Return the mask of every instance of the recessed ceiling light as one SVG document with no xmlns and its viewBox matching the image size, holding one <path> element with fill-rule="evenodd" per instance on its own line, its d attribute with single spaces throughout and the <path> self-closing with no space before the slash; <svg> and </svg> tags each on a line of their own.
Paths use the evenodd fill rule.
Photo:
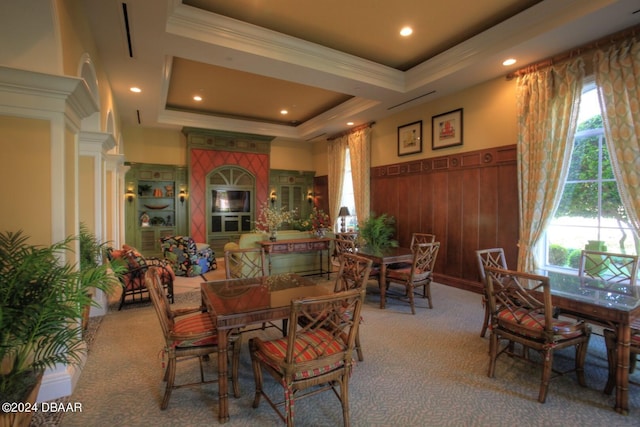
<svg viewBox="0 0 640 427">
<path fill-rule="evenodd" d="M 193 98 L 194 100 L 200 102 L 198 101 L 202 101 L 202 97 L 198 95 L 195 95 Z"/>
<path fill-rule="evenodd" d="M 284 109 L 279 112 L 283 115 L 284 115 L 288 114 L 288 110 Z"/>
<path fill-rule="evenodd" d="M 400 35 L 404 37 L 406 37 L 412 34 L 413 33 L 413 29 L 407 25 L 400 30 Z"/>
<path fill-rule="evenodd" d="M 348 126 L 353 126 L 354 124 L 354 122 L 350 122 L 352 121 L 348 122 L 347 123 Z"/>
<path fill-rule="evenodd" d="M 516 59 L 512 58 L 510 58 L 503 61 L 502 65 L 507 66 L 512 65 L 516 63 Z"/>
<path fill-rule="evenodd" d="M 131 86 L 130 91 L 136 93 L 140 93 L 141 91 L 141 89 L 137 87 L 132 87 Z"/>
</svg>

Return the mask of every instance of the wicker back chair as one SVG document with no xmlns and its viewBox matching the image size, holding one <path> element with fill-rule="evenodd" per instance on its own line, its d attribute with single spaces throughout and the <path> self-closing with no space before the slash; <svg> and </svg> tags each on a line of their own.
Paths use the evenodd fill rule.
<svg viewBox="0 0 640 427">
<path fill-rule="evenodd" d="M 347 253 L 342 255 L 342 260 L 334 288 L 334 292 L 341 292 L 356 289 L 366 289 L 366 285 L 368 281 L 372 267 L 372 261 L 366 258 L 352 254 Z M 364 361 L 363 353 L 360 341 L 359 330 L 355 339 L 355 347 L 359 361 Z"/>
<path fill-rule="evenodd" d="M 435 242 L 433 243 L 421 243 L 417 244 L 412 248 L 413 252 L 413 257 L 412 264 L 408 267 L 388 269 L 386 276 L 388 286 L 394 283 L 405 286 L 412 314 L 415 314 L 414 294 L 417 287 L 423 286 L 423 298 L 428 298 L 428 307 L 433 308 L 430 288 L 430 284 L 432 280 L 432 274 L 441 242 Z M 394 295 L 387 293 L 388 297 Z"/>
<path fill-rule="evenodd" d="M 413 233 L 410 248 L 413 248 L 415 244 L 424 243 L 434 243 L 435 241 L 435 234 L 423 233 Z"/>
<path fill-rule="evenodd" d="M 485 267 L 487 282 L 487 292 L 491 313 L 490 359 L 488 377 L 494 377 L 497 356 L 504 353 L 527 358 L 529 349 L 537 350 L 541 355 L 543 363 L 538 399 L 539 403 L 545 403 L 549 381 L 551 377 L 554 351 L 569 347 L 576 347 L 575 368 L 579 384 L 585 386 L 584 366 L 590 334 L 590 327 L 584 321 L 564 320 L 554 319 L 550 285 L 548 277 L 490 267 Z M 519 343 L 523 349 L 523 353 L 518 355 L 514 351 L 514 343 Z M 508 342 L 500 349 L 501 340 Z"/>
<path fill-rule="evenodd" d="M 225 271 L 227 279 L 238 278 L 252 278 L 256 277 L 267 276 L 267 268 L 265 252 L 263 248 L 244 248 L 244 249 L 225 250 Z"/>
<path fill-rule="evenodd" d="M 582 250 L 580 260 L 578 271 L 580 277 L 592 278 L 602 280 L 610 284 L 621 285 L 628 285 L 634 288 L 637 284 L 638 260 L 638 255 L 621 254 L 597 251 Z"/>
<path fill-rule="evenodd" d="M 486 333 L 487 329 L 490 324 L 490 310 L 487 299 L 486 286 L 486 278 L 485 267 L 495 267 L 507 270 L 508 268 L 503 248 L 492 248 L 488 249 L 475 250 L 478 265 L 478 269 L 484 290 L 482 298 L 482 303 L 485 309 L 484 312 L 484 318 L 480 336 L 484 337 Z"/>
<path fill-rule="evenodd" d="M 242 248 L 242 249 L 225 250 L 225 270 L 227 279 L 250 278 L 268 276 L 268 271 L 265 252 L 263 248 Z M 281 330 L 283 334 L 286 332 L 287 320 L 283 319 L 281 327 L 269 322 L 269 325 Z M 248 328 L 241 332 L 249 332 L 255 330 L 255 328 Z M 262 323 L 262 330 L 268 326 L 267 323 Z"/>
<path fill-rule="evenodd" d="M 205 381 L 202 363 L 202 357 L 218 352 L 217 335 L 211 316 L 200 307 L 171 310 L 160 279 L 160 273 L 158 267 L 150 267 L 145 276 L 145 283 L 160 323 L 165 340 L 164 353 L 168 360 L 164 378 L 166 383 L 164 396 L 160 406 L 162 410 L 166 409 L 173 389 L 200 384 L 217 383 L 217 379 Z M 178 358 L 198 356 L 200 367 L 200 381 L 197 382 L 175 385 L 176 363 Z M 232 373 L 231 377 L 235 396 L 239 397 L 240 393 L 237 381 L 241 343 L 240 336 L 236 336 L 231 340 L 232 368 Z"/>
<path fill-rule="evenodd" d="M 253 407 L 257 409 L 262 395 L 289 427 L 294 425 L 294 408 L 295 400 L 324 391 L 332 390 L 341 402 L 344 426 L 350 426 L 348 385 L 354 363 L 352 355 L 359 326 L 361 309 L 365 295 L 364 289 L 341 292 L 326 296 L 299 299 L 291 302 L 288 336 L 270 341 L 264 341 L 258 337 L 250 339 L 249 343 L 256 388 Z M 277 403 L 269 397 L 263 388 L 263 370 L 271 375 L 284 389 L 284 402 Z M 284 413 L 279 407 L 284 403 Z"/>
</svg>

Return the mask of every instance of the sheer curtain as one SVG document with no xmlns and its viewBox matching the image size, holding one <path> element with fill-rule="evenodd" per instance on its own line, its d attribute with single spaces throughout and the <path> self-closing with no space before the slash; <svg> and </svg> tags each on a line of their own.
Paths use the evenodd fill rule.
<svg viewBox="0 0 640 427">
<path fill-rule="evenodd" d="M 638 237 L 640 226 L 639 218 L 640 212 L 640 52 L 640 45 L 634 37 L 611 47 L 608 51 L 598 50 L 594 55 L 594 69 L 603 119 L 605 138 L 618 188 L 623 204 L 636 235 Z"/>
<path fill-rule="evenodd" d="M 341 200 L 343 183 L 343 174 L 346 154 L 345 151 L 348 144 L 348 134 L 336 139 L 328 141 L 328 191 L 329 213 L 331 221 L 335 224 L 339 212 Z"/>
<path fill-rule="evenodd" d="M 539 265 L 536 261 L 536 247 L 559 202 L 568 167 L 576 125 L 584 75 L 584 63 L 581 57 L 520 76 L 517 81 L 518 153 L 518 176 L 520 212 L 519 230 L 520 236 L 519 244 L 518 267 L 519 271 L 531 271 Z"/>
<path fill-rule="evenodd" d="M 348 142 L 351 164 L 351 169 L 357 218 L 360 225 L 368 218 L 370 211 L 370 142 L 371 127 L 366 128 L 356 131 L 348 135 Z"/>
</svg>

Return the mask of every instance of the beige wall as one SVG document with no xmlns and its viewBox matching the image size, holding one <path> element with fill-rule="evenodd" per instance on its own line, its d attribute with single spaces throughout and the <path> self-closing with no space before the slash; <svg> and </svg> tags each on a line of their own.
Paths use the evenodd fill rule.
<svg viewBox="0 0 640 427">
<path fill-rule="evenodd" d="M 51 166 L 50 128 L 49 121 L 0 116 L 0 145 L 5 160 L 0 170 L 0 200 L 0 231 L 14 231 L 23 230 L 26 235 L 30 236 L 29 244 L 51 245 Z"/>
<path fill-rule="evenodd" d="M 186 136 L 178 130 L 154 128 L 146 128 L 141 127 L 128 127 L 123 130 L 123 153 L 127 162 L 174 165 L 181 166 L 187 166 Z"/>
<path fill-rule="evenodd" d="M 501 77 L 463 91 L 405 111 L 377 122 L 372 129 L 372 166 L 378 166 L 476 150 L 483 148 L 515 144 L 517 136 L 516 129 L 515 81 L 509 81 Z M 453 110 L 463 107 L 463 145 L 444 149 L 431 150 L 431 117 Z M 422 153 L 397 157 L 397 127 L 419 120 L 422 121 L 423 136 Z"/>
<path fill-rule="evenodd" d="M 517 136 L 516 130 L 515 80 L 509 81 L 502 77 L 473 87 L 466 90 L 402 112 L 376 122 L 372 129 L 372 167 L 476 150 L 484 148 L 515 144 Z M 125 161 L 148 163 L 186 165 L 186 138 L 178 131 L 137 127 L 124 130 Z M 310 143 L 305 141 L 292 141 L 275 139 L 271 145 L 271 169 L 316 171 L 316 176 L 327 175 L 328 171 L 326 141 Z M 463 107 L 463 145 L 439 150 L 431 150 L 431 117 L 453 110 Z M 423 133 L 423 150 L 420 154 L 397 156 L 397 127 L 422 119 Z"/>
<path fill-rule="evenodd" d="M 85 224 L 89 230 L 95 233 L 95 203 L 95 180 L 96 176 L 95 165 L 95 158 L 91 156 L 81 156 L 79 159 L 79 221 Z"/>
</svg>

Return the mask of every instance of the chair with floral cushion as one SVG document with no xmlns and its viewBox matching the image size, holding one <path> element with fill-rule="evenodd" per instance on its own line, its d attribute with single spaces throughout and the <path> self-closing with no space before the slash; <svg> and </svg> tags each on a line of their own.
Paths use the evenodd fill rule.
<svg viewBox="0 0 640 427">
<path fill-rule="evenodd" d="M 575 346 L 575 368 L 579 385 L 585 386 L 584 364 L 591 330 L 584 321 L 562 320 L 553 318 L 554 310 L 552 303 L 550 283 L 548 277 L 496 268 L 485 266 L 487 293 L 491 314 L 490 359 L 488 377 L 494 377 L 497 357 L 503 353 L 528 359 L 528 350 L 533 349 L 540 353 L 542 361 L 542 373 L 537 401 L 545 403 L 552 371 L 554 351 Z M 523 347 L 521 355 L 516 353 L 514 344 L 519 344 Z M 506 341 L 505 345 L 500 348 L 500 341 Z"/>
<path fill-rule="evenodd" d="M 192 277 L 200 275 L 208 271 L 217 269 L 217 265 L 214 252 L 207 244 L 197 244 L 191 237 L 185 236 L 170 236 L 161 238 L 161 246 L 163 250 L 164 258 L 172 265 L 176 275 Z"/>
<path fill-rule="evenodd" d="M 162 285 L 171 303 L 174 303 L 174 292 L 173 287 L 175 276 L 172 266 L 164 260 L 156 258 L 149 258 L 145 257 L 133 247 L 125 244 L 121 250 L 115 250 L 109 247 L 107 251 L 107 256 L 110 262 L 121 263 L 126 266 L 126 272 L 117 276 L 122 286 L 122 292 L 118 309 L 121 310 L 125 303 L 147 302 L 149 298 L 148 291 L 145 284 L 145 280 L 146 274 L 150 266 L 154 266 L 158 268 Z"/>
<path fill-rule="evenodd" d="M 411 265 L 407 267 L 401 268 L 388 269 L 386 275 L 386 280 L 388 289 L 393 284 L 398 284 L 405 287 L 405 292 L 402 296 L 388 293 L 387 296 L 391 297 L 396 296 L 403 298 L 408 297 L 409 302 L 412 314 L 415 314 L 415 308 L 414 297 L 415 289 L 421 286 L 423 287 L 423 298 L 428 299 L 428 308 L 433 308 L 431 295 L 430 284 L 432 280 L 432 274 L 441 242 L 434 242 L 432 243 L 423 243 L 415 244 L 412 249 L 413 253 L 413 257 Z"/>
<path fill-rule="evenodd" d="M 256 387 L 253 407 L 257 408 L 262 396 L 289 427 L 294 426 L 295 400 L 324 391 L 332 390 L 341 402 L 344 426 L 350 426 L 348 386 L 354 364 L 353 351 L 359 327 L 361 310 L 365 295 L 365 289 L 359 289 L 335 293 L 331 295 L 298 299 L 291 302 L 289 321 L 289 329 L 287 337 L 266 341 L 258 337 L 252 338 L 249 343 Z M 263 370 L 271 375 L 284 389 L 284 401 L 272 399 L 266 392 L 263 386 Z M 284 404 L 284 412 L 279 408 Z"/>
<path fill-rule="evenodd" d="M 202 362 L 202 358 L 218 352 L 217 339 L 217 332 L 211 316 L 203 307 L 197 307 L 172 310 L 164 293 L 160 279 L 160 272 L 157 267 L 151 267 L 147 273 L 145 281 L 163 332 L 165 343 L 163 354 L 167 359 L 167 364 L 164 377 L 166 383 L 164 396 L 160 405 L 160 409 L 166 409 L 173 389 L 202 384 L 217 382 L 217 378 L 212 380 L 205 380 Z M 188 358 L 197 357 L 200 365 L 200 381 L 175 385 L 176 366 L 178 359 Z M 231 340 L 230 352 L 232 365 L 231 378 L 235 397 L 239 397 L 238 373 L 241 342 L 241 336 L 235 334 Z"/>
</svg>

